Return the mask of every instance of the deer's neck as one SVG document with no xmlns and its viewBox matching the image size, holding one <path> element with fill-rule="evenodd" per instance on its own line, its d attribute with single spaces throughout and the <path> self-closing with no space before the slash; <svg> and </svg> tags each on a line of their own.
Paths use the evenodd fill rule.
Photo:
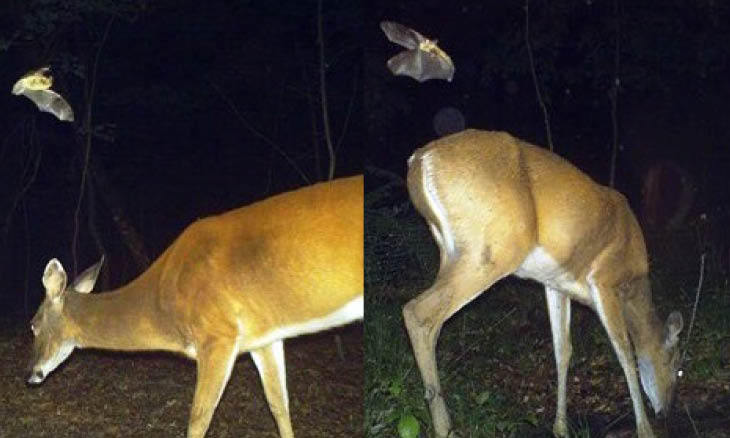
<svg viewBox="0 0 730 438">
<path fill-rule="evenodd" d="M 184 347 L 182 339 L 171 320 L 162 312 L 156 299 L 157 293 L 152 282 L 139 279 L 113 292 L 83 294 L 79 293 L 72 293 L 67 296 L 64 306 L 65 311 L 74 324 L 76 341 L 79 347 L 119 350 L 158 350 L 183 351 Z"/>
<path fill-rule="evenodd" d="M 628 286 L 624 297 L 624 313 L 634 349 L 638 357 L 644 357 L 650 354 L 655 349 L 661 346 L 662 338 L 662 324 L 655 310 L 652 300 L 649 280 L 645 275 L 634 280 Z"/>
</svg>

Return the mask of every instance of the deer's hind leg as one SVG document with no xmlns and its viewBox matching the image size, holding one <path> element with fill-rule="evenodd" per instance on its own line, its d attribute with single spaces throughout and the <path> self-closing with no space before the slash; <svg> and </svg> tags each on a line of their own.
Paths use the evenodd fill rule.
<svg viewBox="0 0 730 438">
<path fill-rule="evenodd" d="M 472 246 L 462 248 L 455 257 L 442 256 L 443 263 L 435 283 L 428 289 L 405 305 L 403 312 L 405 322 L 425 389 L 425 397 L 429 405 L 436 436 L 447 437 L 451 430 L 451 421 L 448 414 L 438 375 L 435 352 L 436 342 L 443 324 L 447 319 L 469 302 L 500 279 L 512 273 L 524 259 L 529 251 L 528 245 L 500 245 Z"/>
</svg>

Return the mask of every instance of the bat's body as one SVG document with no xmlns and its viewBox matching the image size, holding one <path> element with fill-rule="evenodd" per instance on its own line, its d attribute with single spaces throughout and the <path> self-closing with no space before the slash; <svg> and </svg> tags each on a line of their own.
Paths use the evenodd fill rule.
<svg viewBox="0 0 730 438">
<path fill-rule="evenodd" d="M 436 40 L 431 40 L 414 30 L 395 22 L 384 21 L 379 24 L 390 41 L 408 49 L 389 59 L 387 63 L 388 67 L 394 75 L 402 75 L 411 77 L 419 82 L 423 82 L 430 79 L 443 79 L 450 82 L 453 77 L 455 69 L 452 61 L 448 54 L 439 48 Z"/>
<path fill-rule="evenodd" d="M 53 82 L 49 67 L 44 67 L 37 70 L 31 71 L 19 79 L 13 86 L 12 91 L 13 95 L 24 95 L 36 104 L 40 111 L 48 112 L 52 114 L 62 121 L 73 121 L 74 117 L 73 110 L 63 97 L 51 89 Z"/>
</svg>

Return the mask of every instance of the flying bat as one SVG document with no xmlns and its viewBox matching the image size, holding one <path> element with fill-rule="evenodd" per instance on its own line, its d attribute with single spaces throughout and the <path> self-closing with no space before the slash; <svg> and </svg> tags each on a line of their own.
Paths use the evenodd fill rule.
<svg viewBox="0 0 730 438">
<path fill-rule="evenodd" d="M 408 49 L 387 60 L 387 65 L 393 75 L 402 75 L 411 77 L 419 82 L 423 82 L 430 79 L 443 79 L 450 82 L 453 77 L 455 68 L 449 55 L 437 46 L 437 40 L 431 40 L 416 31 L 398 23 L 390 21 L 381 21 L 380 27 L 390 41 Z"/>
<path fill-rule="evenodd" d="M 53 83 L 53 78 L 50 73 L 50 67 L 46 66 L 28 73 L 19 79 L 13 86 L 12 91 L 13 95 L 24 95 L 36 104 L 40 111 L 48 112 L 56 116 L 59 120 L 72 122 L 74 119 L 73 110 L 63 97 L 54 91 L 50 89 Z"/>
</svg>

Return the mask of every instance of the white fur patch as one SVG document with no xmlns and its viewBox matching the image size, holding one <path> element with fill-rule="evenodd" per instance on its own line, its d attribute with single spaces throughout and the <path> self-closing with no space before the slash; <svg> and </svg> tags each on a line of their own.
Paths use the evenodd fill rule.
<svg viewBox="0 0 730 438">
<path fill-rule="evenodd" d="M 572 274 L 564 270 L 552 256 L 542 247 L 538 246 L 532 250 L 518 268 L 513 274 L 517 277 L 531 279 L 539 282 L 548 287 L 569 295 L 571 299 L 574 299 L 584 303 L 590 303 L 593 301 L 590 296 L 590 292 L 587 287 L 576 280 Z"/>
<path fill-rule="evenodd" d="M 245 339 L 245 332 L 242 336 L 243 340 L 240 344 L 239 349 L 241 352 L 263 347 L 277 340 L 289 338 L 305 334 L 313 333 L 339 326 L 347 324 L 356 320 L 362 319 L 364 314 L 364 306 L 363 295 L 360 295 L 333 312 L 320 318 L 314 318 L 304 322 L 282 327 L 276 328 L 268 332 L 262 337 L 255 339 Z"/>
<path fill-rule="evenodd" d="M 662 407 L 660 401 L 659 402 L 658 389 L 656 383 L 656 378 L 653 364 L 649 359 L 642 357 L 638 357 L 637 359 L 641 384 L 655 411 L 655 412 L 659 412 Z"/>
<path fill-rule="evenodd" d="M 455 253 L 455 245 L 446 210 L 441 201 L 435 185 L 434 170 L 431 155 L 426 153 L 421 156 L 422 170 L 422 180 L 421 185 L 424 192 L 424 197 L 430 208 L 436 218 L 437 224 L 431 228 L 435 238 L 439 243 L 439 245 L 446 249 L 447 253 L 451 256 Z"/>
<path fill-rule="evenodd" d="M 36 364 L 34 367 L 34 371 L 27 382 L 36 384 L 40 383 L 63 362 L 68 358 L 75 348 L 77 346 L 72 342 L 64 342 L 59 348 L 54 355 L 44 362 L 40 364 Z M 42 371 L 42 378 L 37 376 L 35 371 Z"/>
<path fill-rule="evenodd" d="M 194 344 L 192 343 L 188 343 L 184 348 L 184 349 L 183 353 L 188 357 L 192 359 L 196 359 L 197 357 L 197 350 Z"/>
</svg>

